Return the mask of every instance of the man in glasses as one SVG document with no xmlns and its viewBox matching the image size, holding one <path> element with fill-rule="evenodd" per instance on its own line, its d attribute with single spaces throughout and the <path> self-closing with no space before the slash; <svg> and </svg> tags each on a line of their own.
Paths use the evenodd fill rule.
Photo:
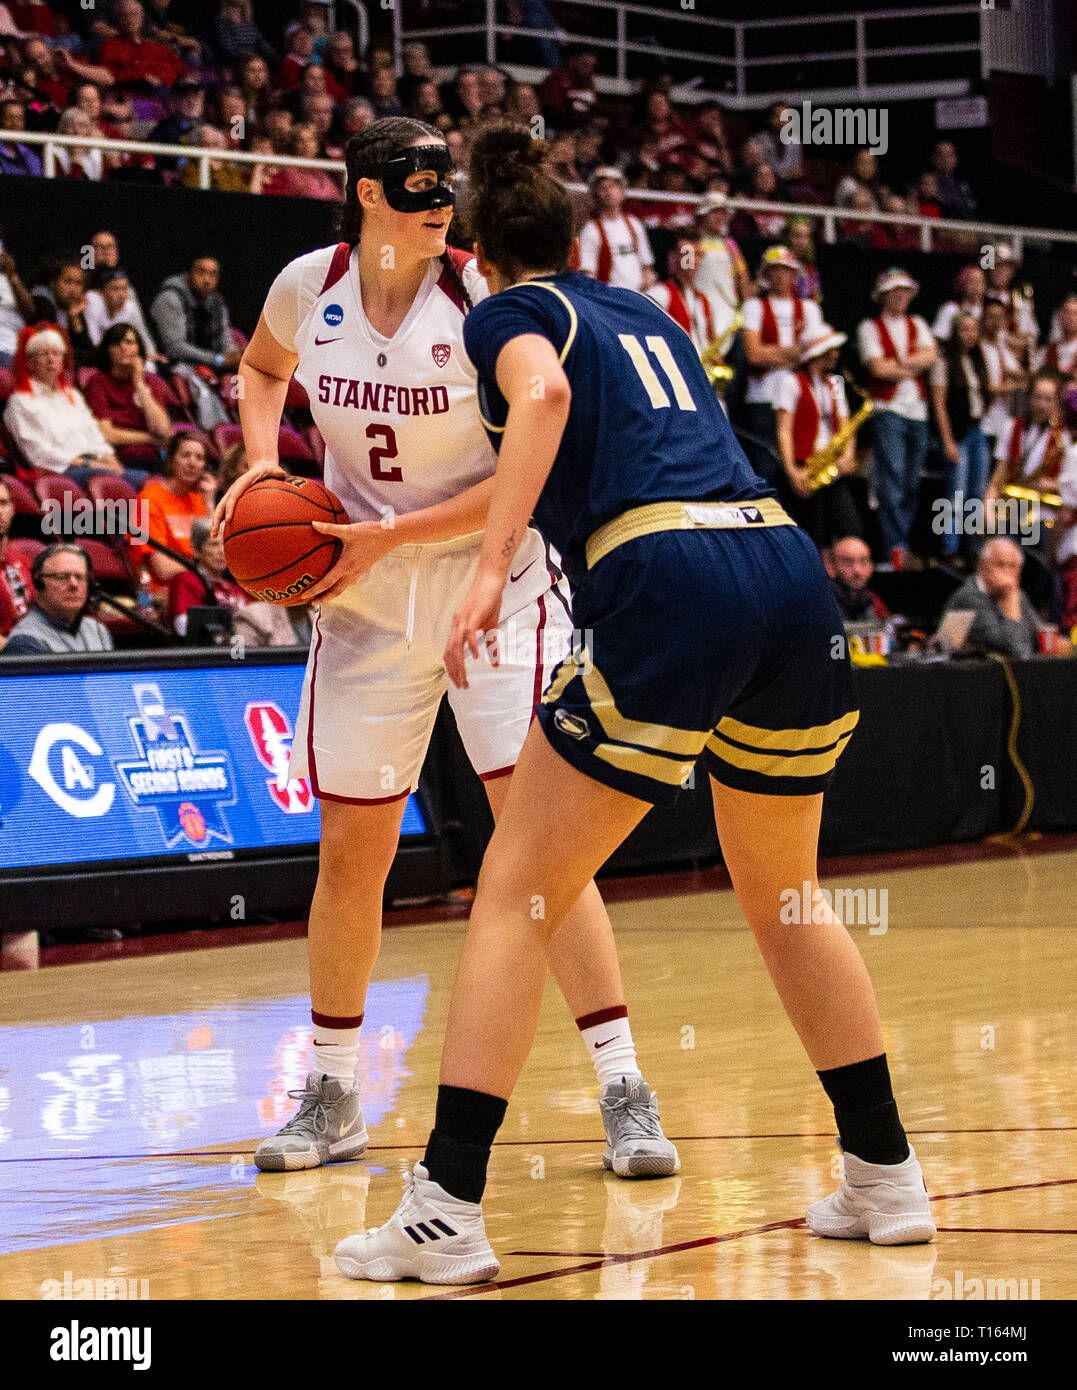
<svg viewBox="0 0 1077 1390">
<path fill-rule="evenodd" d="M 87 555 L 78 545 L 57 542 L 36 555 L 31 571 L 35 596 L 29 612 L 12 630 L 2 655 L 63 654 L 74 652 L 98 652 L 112 650 L 114 645 L 110 634 L 103 624 L 86 613 L 92 576 Z"/>
</svg>

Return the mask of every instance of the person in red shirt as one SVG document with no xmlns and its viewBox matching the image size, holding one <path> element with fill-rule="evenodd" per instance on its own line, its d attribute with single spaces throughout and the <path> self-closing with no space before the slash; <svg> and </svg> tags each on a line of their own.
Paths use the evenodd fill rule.
<svg viewBox="0 0 1077 1390">
<path fill-rule="evenodd" d="M 159 466 L 160 451 L 171 435 L 167 388 L 157 373 L 145 371 L 145 347 L 140 333 L 131 324 L 120 322 L 105 330 L 99 348 L 99 368 L 85 388 L 86 401 L 108 442 L 125 465 L 135 464 L 154 469 Z"/>
<path fill-rule="evenodd" d="M 117 0 L 113 18 L 119 35 L 105 40 L 100 47 L 98 60 L 110 72 L 118 84 L 148 84 L 155 87 L 171 87 L 190 71 L 185 62 L 171 49 L 143 37 L 144 10 L 140 0 Z"/>
<path fill-rule="evenodd" d="M 17 623 L 29 612 L 34 593 L 30 568 L 22 556 L 9 550 L 8 541 L 15 510 L 14 503 L 8 483 L 0 476 L 0 646 Z"/>
<path fill-rule="evenodd" d="M 598 63 L 596 51 L 585 45 L 574 45 L 568 49 L 565 67 L 552 71 L 542 84 L 539 95 L 543 110 L 557 128 L 573 127 L 586 124 L 592 116 L 597 100 L 594 76 Z"/>
</svg>

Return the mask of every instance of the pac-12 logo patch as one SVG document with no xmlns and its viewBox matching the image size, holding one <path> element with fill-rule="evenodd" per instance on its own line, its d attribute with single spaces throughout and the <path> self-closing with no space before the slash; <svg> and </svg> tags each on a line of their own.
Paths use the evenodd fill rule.
<svg viewBox="0 0 1077 1390">
<path fill-rule="evenodd" d="M 344 311 L 341 305 L 335 304 L 327 305 L 323 312 L 323 318 L 326 324 L 331 327 L 337 327 L 342 324 L 344 316 Z"/>
<path fill-rule="evenodd" d="M 444 343 L 437 343 L 432 346 L 431 351 L 434 362 L 439 368 L 443 368 L 449 360 L 451 353 L 451 345 Z"/>
<path fill-rule="evenodd" d="M 570 737 L 577 740 L 583 740 L 591 734 L 588 722 L 583 717 L 572 714 L 563 709 L 557 709 L 554 715 L 554 724 L 556 728 Z"/>
</svg>

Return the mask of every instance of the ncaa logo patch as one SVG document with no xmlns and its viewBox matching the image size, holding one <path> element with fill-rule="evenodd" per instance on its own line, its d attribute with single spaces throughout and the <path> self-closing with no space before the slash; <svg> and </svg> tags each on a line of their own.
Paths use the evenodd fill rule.
<svg viewBox="0 0 1077 1390">
<path fill-rule="evenodd" d="M 553 722 L 556 728 L 568 736 L 578 741 L 589 737 L 590 733 L 589 723 L 583 717 L 572 714 L 562 708 L 555 711 Z"/>
<path fill-rule="evenodd" d="M 439 368 L 443 368 L 449 360 L 451 353 L 451 345 L 444 343 L 438 343 L 433 345 L 431 349 L 432 357 L 435 363 Z"/>
<path fill-rule="evenodd" d="M 324 309 L 323 314 L 323 318 L 326 324 L 331 327 L 337 327 L 342 324 L 344 317 L 344 309 L 338 304 L 331 304 Z"/>
</svg>

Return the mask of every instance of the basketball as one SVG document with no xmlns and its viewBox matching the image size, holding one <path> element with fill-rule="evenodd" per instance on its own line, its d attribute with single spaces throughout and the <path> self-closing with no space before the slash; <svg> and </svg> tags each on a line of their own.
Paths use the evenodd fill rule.
<svg viewBox="0 0 1077 1390">
<path fill-rule="evenodd" d="M 338 539 L 322 535 L 312 528 L 315 521 L 346 523 L 348 518 L 338 498 L 316 479 L 301 477 L 267 478 L 252 485 L 240 497 L 224 532 L 225 554 L 229 570 L 240 585 L 259 600 L 283 606 L 296 606 L 305 602 L 308 591 L 325 577 L 341 555 L 342 545 Z"/>
</svg>

